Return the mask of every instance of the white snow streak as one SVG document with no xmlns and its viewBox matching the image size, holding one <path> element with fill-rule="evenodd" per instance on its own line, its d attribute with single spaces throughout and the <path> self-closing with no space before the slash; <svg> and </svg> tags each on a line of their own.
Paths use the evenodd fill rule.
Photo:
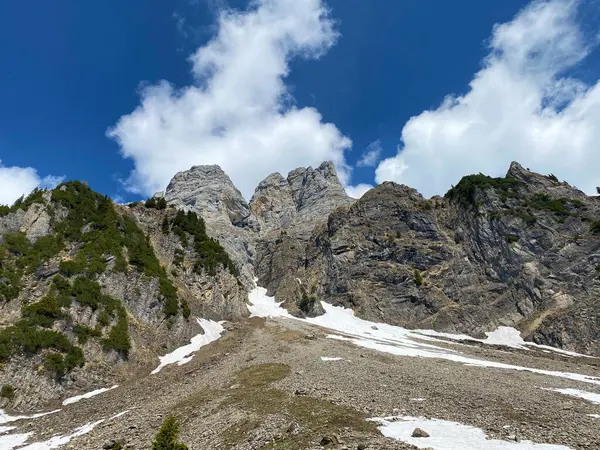
<svg viewBox="0 0 600 450">
<path fill-rule="evenodd" d="M 249 294 L 249 303 L 248 308 L 252 316 L 259 317 L 279 317 L 288 318 L 323 327 L 343 334 L 344 336 L 329 334 L 328 338 L 351 342 L 355 345 L 399 356 L 420 357 L 444 359 L 468 365 L 501 369 L 524 371 L 600 385 L 600 378 L 574 373 L 543 370 L 468 357 L 459 352 L 432 344 L 421 342 L 425 339 L 431 342 L 440 342 L 440 340 L 422 333 L 423 330 L 413 331 L 404 328 L 382 323 L 375 323 L 356 317 L 351 309 L 335 306 L 321 302 L 326 314 L 317 317 L 304 319 L 296 318 L 288 313 L 274 298 L 266 295 L 266 289 L 257 286 Z M 515 344 L 515 335 L 511 332 L 503 331 L 496 334 L 491 332 L 493 340 L 511 340 Z"/>
<path fill-rule="evenodd" d="M 562 394 L 579 398 L 584 399 L 591 402 L 595 404 L 600 404 L 600 394 L 590 392 L 577 389 L 567 388 L 555 388 L 551 389 L 545 388 L 541 389 L 558 392 Z"/>
<path fill-rule="evenodd" d="M 379 429 L 384 436 L 414 445 L 420 448 L 431 448 L 435 450 L 558 450 L 569 450 L 569 448 L 561 445 L 539 444 L 528 441 L 513 442 L 501 440 L 488 439 L 482 429 L 449 421 L 406 416 L 407 417 L 389 417 L 368 419 L 380 424 Z M 417 426 L 427 432 L 431 436 L 426 438 L 412 438 L 412 432 Z"/>
<path fill-rule="evenodd" d="M 7 414 L 0 408 L 0 424 L 11 422 L 24 419 L 32 419 L 59 412 L 61 410 L 59 409 L 47 412 L 33 414 L 29 415 L 11 416 Z"/>
<path fill-rule="evenodd" d="M 321 356 L 321 358 L 319 358 L 323 361 L 339 361 L 344 359 L 340 357 L 331 357 Z"/>
<path fill-rule="evenodd" d="M 23 447 L 21 447 L 33 433 L 17 434 L 12 435 L 0 436 L 0 450 L 12 450 L 18 447 L 21 450 L 49 450 L 56 449 L 65 445 L 70 442 L 73 438 L 81 436 L 86 434 L 93 430 L 96 426 L 106 421 L 109 421 L 120 417 L 129 412 L 129 409 L 122 412 L 113 416 L 108 419 L 102 419 L 95 422 L 86 424 L 75 429 L 71 434 L 63 436 L 58 435 L 54 436 L 47 440 L 42 442 L 36 442 Z"/>
<path fill-rule="evenodd" d="M 225 331 L 221 323 L 220 323 L 205 319 L 197 318 L 198 323 L 204 331 L 204 334 L 200 334 L 193 337 L 187 345 L 178 348 L 165 356 L 159 357 L 160 365 L 150 373 L 152 374 L 156 374 L 165 366 L 173 364 L 182 365 L 188 362 L 192 359 L 191 355 L 202 347 L 220 338 L 221 334 Z"/>
<path fill-rule="evenodd" d="M 85 399 L 93 397 L 100 394 L 117 388 L 119 386 L 117 385 L 113 385 L 112 387 L 108 388 L 102 388 L 86 393 L 65 399 L 62 403 L 64 405 L 75 403 L 83 399 Z"/>
<path fill-rule="evenodd" d="M 588 414 L 588 416 L 593 418 L 600 419 L 600 414 Z"/>
<path fill-rule="evenodd" d="M 478 342 L 490 345 L 499 345 L 528 351 L 528 347 L 538 348 L 545 352 L 551 351 L 569 356 L 579 357 L 594 358 L 591 356 L 557 348 L 525 341 L 521 337 L 519 331 L 512 327 L 500 326 L 494 331 L 485 333 L 487 337 L 486 339 L 479 339 L 463 334 L 457 334 L 440 332 L 433 330 L 414 330 L 415 333 L 421 334 L 426 336 L 453 340 L 458 341 L 467 341 Z"/>
</svg>

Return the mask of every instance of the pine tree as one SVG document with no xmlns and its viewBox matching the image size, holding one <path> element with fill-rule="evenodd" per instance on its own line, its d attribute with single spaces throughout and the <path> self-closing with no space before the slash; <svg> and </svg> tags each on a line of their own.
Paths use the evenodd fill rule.
<svg viewBox="0 0 600 450">
<path fill-rule="evenodd" d="M 169 416 L 164 421 L 152 445 L 152 450 L 188 450 L 188 446 L 177 441 L 179 433 L 179 425 L 175 417 Z"/>
</svg>

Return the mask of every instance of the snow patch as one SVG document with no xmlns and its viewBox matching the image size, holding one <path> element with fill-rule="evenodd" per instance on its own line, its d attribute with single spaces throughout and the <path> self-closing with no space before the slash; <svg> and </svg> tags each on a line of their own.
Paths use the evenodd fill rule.
<svg viewBox="0 0 600 450">
<path fill-rule="evenodd" d="M 424 398 L 412 398 L 409 400 L 417 402 L 421 402 L 427 400 Z"/>
<path fill-rule="evenodd" d="M 274 297 L 267 296 L 267 289 L 257 286 L 249 292 L 248 297 L 249 303 L 247 307 L 250 313 L 250 317 L 272 318 L 278 317 L 295 318 L 287 312 L 288 311 L 280 306 L 283 302 L 277 303 Z"/>
<path fill-rule="evenodd" d="M 501 440 L 488 439 L 482 429 L 450 421 L 407 416 L 393 416 L 395 417 L 377 418 L 368 419 L 380 424 L 379 429 L 384 436 L 414 445 L 420 448 L 431 448 L 435 450 L 557 450 L 569 450 L 569 447 L 549 444 L 539 444 L 528 441 L 512 442 Z M 431 436 L 426 438 L 413 438 L 412 433 L 417 426 L 427 432 Z"/>
<path fill-rule="evenodd" d="M 165 366 L 173 364 L 182 365 L 188 362 L 192 359 L 191 355 L 202 347 L 210 343 L 219 339 L 224 331 L 222 324 L 214 321 L 198 318 L 197 317 L 197 322 L 204 331 L 204 334 L 200 334 L 195 336 L 191 339 L 189 344 L 183 346 L 176 349 L 172 352 L 159 358 L 161 364 L 150 373 L 155 374 L 165 367 Z"/>
<path fill-rule="evenodd" d="M 600 414 L 588 414 L 588 416 L 593 418 L 600 419 Z"/>
<path fill-rule="evenodd" d="M 0 424 L 11 422 L 24 419 L 32 419 L 59 412 L 61 410 L 59 409 L 47 412 L 39 413 L 28 415 L 12 416 L 7 414 L 0 408 Z"/>
<path fill-rule="evenodd" d="M 339 361 L 344 359 L 340 357 L 331 357 L 321 356 L 321 360 L 324 361 Z"/>
<path fill-rule="evenodd" d="M 11 450 L 21 446 L 26 442 L 33 433 L 25 433 L 23 434 L 16 434 L 0 435 L 0 449 L 5 450 Z"/>
<path fill-rule="evenodd" d="M 600 394 L 590 392 L 577 389 L 567 388 L 542 388 L 542 389 L 561 393 L 562 394 L 579 398 L 584 399 L 596 404 L 600 404 Z"/>
<path fill-rule="evenodd" d="M 319 326 L 342 334 L 327 335 L 327 338 L 350 342 L 357 346 L 395 355 L 400 356 L 432 358 L 444 359 L 471 366 L 523 371 L 600 385 L 600 378 L 574 373 L 544 370 L 472 358 L 468 357 L 457 351 L 439 346 L 433 343 L 443 341 L 435 337 L 446 337 L 450 334 L 433 332 L 429 330 L 419 330 L 413 331 L 404 328 L 383 323 L 376 323 L 355 317 L 353 310 L 339 306 L 334 306 L 325 302 L 321 302 L 325 313 L 320 316 L 303 319 L 292 316 L 274 298 L 266 295 L 266 289 L 256 286 L 249 294 L 249 303 L 248 308 L 252 317 L 279 317 L 288 318 Z M 502 330 L 498 333 L 492 333 L 491 340 L 509 342 L 517 346 L 515 332 Z M 474 339 L 464 335 L 452 335 L 467 338 Z M 425 340 L 432 343 L 421 342 Z"/>
<path fill-rule="evenodd" d="M 494 331 L 490 332 L 486 332 L 486 339 L 478 339 L 465 334 L 455 334 L 421 329 L 413 331 L 424 336 L 446 339 L 457 341 L 465 341 L 478 342 L 490 345 L 498 345 L 523 350 L 527 350 L 531 347 L 535 348 L 547 353 L 552 352 L 559 353 L 567 356 L 593 358 L 592 356 L 582 354 L 553 347 L 525 341 L 521 338 L 519 331 L 512 327 L 500 326 Z"/>
<path fill-rule="evenodd" d="M 117 388 L 119 386 L 117 385 L 113 385 L 112 387 L 108 388 L 102 388 L 86 393 L 65 399 L 62 403 L 64 405 L 75 403 L 83 399 L 85 399 L 93 397 L 100 394 Z"/>
</svg>

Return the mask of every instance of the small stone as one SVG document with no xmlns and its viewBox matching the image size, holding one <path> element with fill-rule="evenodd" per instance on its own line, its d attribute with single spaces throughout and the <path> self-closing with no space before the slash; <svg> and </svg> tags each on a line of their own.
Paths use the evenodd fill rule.
<svg viewBox="0 0 600 450">
<path fill-rule="evenodd" d="M 419 428 L 415 428 L 411 436 L 413 437 L 420 438 L 426 438 L 430 436 L 427 432 Z"/>
<path fill-rule="evenodd" d="M 298 434 L 300 431 L 300 425 L 296 422 L 291 422 L 286 431 L 288 433 L 294 435 Z"/>
<path fill-rule="evenodd" d="M 365 450 L 367 449 L 367 445 L 365 444 L 360 444 L 357 446 L 357 450 Z"/>
<path fill-rule="evenodd" d="M 514 434 L 512 434 L 507 436 L 507 439 L 513 441 L 518 441 L 518 439 L 516 435 Z"/>
<path fill-rule="evenodd" d="M 315 336 L 311 334 L 307 335 L 305 335 L 305 339 L 310 340 L 315 340 L 317 339 L 316 336 Z"/>
<path fill-rule="evenodd" d="M 307 391 L 304 389 L 298 389 L 295 391 L 295 395 L 298 396 L 305 396 L 307 395 Z"/>
<path fill-rule="evenodd" d="M 327 445 L 332 443 L 332 440 L 330 436 L 325 436 L 321 439 L 320 444 L 323 446 Z"/>
</svg>

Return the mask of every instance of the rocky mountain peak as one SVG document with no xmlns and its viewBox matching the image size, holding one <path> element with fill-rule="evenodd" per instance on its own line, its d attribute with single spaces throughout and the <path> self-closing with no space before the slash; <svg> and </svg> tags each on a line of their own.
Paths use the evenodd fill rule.
<svg viewBox="0 0 600 450">
<path fill-rule="evenodd" d="M 166 188 L 165 198 L 169 203 L 178 208 L 182 208 L 199 213 L 206 219 L 225 217 L 234 225 L 239 224 L 250 216 L 249 206 L 238 189 L 234 185 L 228 175 L 217 165 L 204 165 L 200 166 L 194 166 L 188 170 L 177 173 Z"/>
<path fill-rule="evenodd" d="M 272 174 L 260 183 L 256 190 L 250 203 L 252 211 L 259 221 L 264 231 L 288 227 L 294 222 L 300 230 L 314 225 L 315 221 L 322 219 L 338 207 L 351 205 L 355 202 L 346 193 L 338 177 L 332 162 L 326 161 L 317 168 L 298 168 L 290 172 L 285 180 L 279 173 Z"/>
</svg>

